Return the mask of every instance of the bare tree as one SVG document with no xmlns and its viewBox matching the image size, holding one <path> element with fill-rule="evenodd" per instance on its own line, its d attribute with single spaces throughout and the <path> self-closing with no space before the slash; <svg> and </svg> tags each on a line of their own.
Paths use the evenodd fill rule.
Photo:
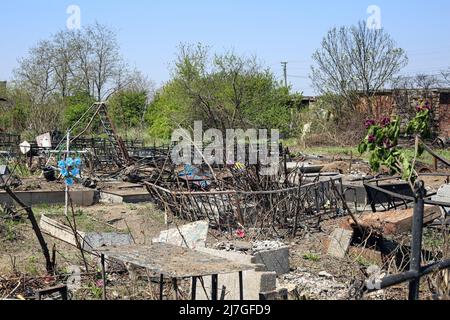
<svg viewBox="0 0 450 320">
<path fill-rule="evenodd" d="M 86 32 L 92 44 L 91 46 L 92 52 L 91 56 L 92 74 L 95 91 L 95 95 L 98 101 L 102 100 L 104 93 L 108 90 L 108 86 L 118 71 L 121 60 L 119 53 L 119 47 L 116 34 L 105 26 L 97 23 L 92 26 L 87 27 Z"/>
<path fill-rule="evenodd" d="M 59 32 L 53 37 L 51 45 L 52 55 L 52 63 L 53 65 L 55 82 L 62 97 L 64 98 L 71 94 L 71 90 L 74 86 L 73 83 L 75 76 L 74 68 L 76 59 L 74 38 L 73 33 L 69 31 L 70 32 Z"/>
<path fill-rule="evenodd" d="M 404 50 L 398 48 L 390 36 L 382 29 L 369 29 L 365 22 L 359 22 L 357 26 L 335 28 L 331 29 L 322 41 L 322 46 L 313 55 L 315 64 L 312 68 L 311 79 L 317 90 L 321 93 L 331 92 L 345 97 L 349 106 L 353 106 L 355 95 L 360 94 L 366 98 L 371 110 L 371 100 L 376 93 L 392 80 L 395 75 L 406 65 L 408 60 Z"/>
<path fill-rule="evenodd" d="M 19 60 L 19 67 L 14 70 L 16 81 L 20 82 L 31 94 L 33 99 L 37 103 L 43 103 L 48 96 L 54 91 L 57 86 L 54 75 L 55 71 L 52 57 L 53 53 L 52 45 L 50 41 L 40 41 L 37 45 L 29 50 L 29 56 Z"/>
<path fill-rule="evenodd" d="M 415 84 L 418 89 L 421 89 L 427 92 L 428 92 L 432 89 L 437 87 L 441 85 L 441 80 L 438 76 L 434 75 L 425 74 L 421 73 L 422 74 L 417 74 L 414 79 Z"/>
<path fill-rule="evenodd" d="M 450 68 L 449 68 L 446 70 L 441 71 L 441 73 L 442 83 L 448 86 L 449 84 L 450 86 Z"/>
</svg>

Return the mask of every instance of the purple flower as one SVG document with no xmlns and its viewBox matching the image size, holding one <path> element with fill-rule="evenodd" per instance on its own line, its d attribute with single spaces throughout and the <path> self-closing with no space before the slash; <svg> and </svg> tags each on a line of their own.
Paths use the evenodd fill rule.
<svg viewBox="0 0 450 320">
<path fill-rule="evenodd" d="M 370 127 L 375 125 L 376 124 L 375 120 L 371 119 L 365 121 L 365 125 L 366 129 L 369 129 Z"/>
<path fill-rule="evenodd" d="M 424 106 L 423 109 L 430 110 L 432 109 L 432 107 L 429 101 L 427 101 Z"/>
<path fill-rule="evenodd" d="M 376 137 L 373 135 L 369 135 L 368 138 L 368 142 L 371 143 L 375 143 L 376 141 Z"/>
<path fill-rule="evenodd" d="M 384 117 L 381 121 L 380 123 L 382 127 L 384 127 L 388 126 L 391 122 L 390 118 L 386 117 Z"/>
</svg>

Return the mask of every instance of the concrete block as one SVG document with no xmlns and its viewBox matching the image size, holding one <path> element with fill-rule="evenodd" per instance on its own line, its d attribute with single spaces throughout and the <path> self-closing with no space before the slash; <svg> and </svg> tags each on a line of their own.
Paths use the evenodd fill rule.
<svg viewBox="0 0 450 320">
<path fill-rule="evenodd" d="M 208 233 L 209 225 L 209 221 L 201 221 L 185 225 L 178 228 L 171 229 L 161 232 L 159 237 L 152 240 L 153 243 L 168 243 L 174 245 L 183 247 L 187 247 L 191 249 L 201 248 L 206 246 L 206 241 Z"/>
<path fill-rule="evenodd" d="M 432 197 L 432 200 L 435 201 L 449 203 L 450 205 L 450 184 L 445 184 L 447 185 L 443 185 L 438 191 L 436 195 Z M 441 211 L 443 215 L 447 215 L 450 214 L 450 206 L 448 207 L 441 208 Z"/>
<path fill-rule="evenodd" d="M 276 282 L 277 276 L 276 272 L 257 271 L 260 270 L 265 269 L 265 266 L 254 264 L 256 261 L 256 257 L 236 252 L 229 252 L 221 250 L 217 250 L 208 248 L 197 248 L 197 251 L 203 252 L 239 263 L 246 264 L 253 264 L 256 268 L 257 269 L 243 272 L 244 292 L 244 300 L 259 300 L 260 293 L 265 292 L 271 292 L 276 290 Z M 240 296 L 239 287 L 239 273 L 234 273 L 232 274 L 220 274 L 218 277 L 218 285 L 219 291 L 218 295 L 220 298 L 222 288 L 225 287 L 225 300 L 239 300 Z M 207 300 L 211 293 L 211 281 L 210 277 L 203 278 L 206 291 L 205 293 L 202 286 L 198 280 L 197 284 L 197 300 Z"/>
<path fill-rule="evenodd" d="M 86 233 L 84 237 L 83 245 L 83 249 L 87 250 L 91 250 L 99 248 L 105 246 L 121 246 L 133 244 L 133 240 L 130 234 L 108 233 Z"/>
<path fill-rule="evenodd" d="M 256 252 L 254 255 L 256 260 L 256 263 L 265 265 L 267 271 L 271 271 L 276 272 L 277 275 L 282 275 L 290 272 L 289 251 L 289 247 L 285 246 L 278 249 L 274 249 L 270 250 Z"/>
<path fill-rule="evenodd" d="M 348 230 L 340 228 L 335 229 L 330 237 L 330 240 L 327 253 L 329 255 L 338 258 L 344 258 L 347 252 L 351 242 L 353 235 L 353 231 Z"/>
</svg>

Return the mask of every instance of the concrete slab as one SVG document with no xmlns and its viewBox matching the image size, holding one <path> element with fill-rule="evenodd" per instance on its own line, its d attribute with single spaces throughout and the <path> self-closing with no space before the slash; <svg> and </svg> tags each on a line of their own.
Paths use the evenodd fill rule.
<svg viewBox="0 0 450 320">
<path fill-rule="evenodd" d="M 97 249 L 101 247 L 108 246 L 121 246 L 130 245 L 134 242 L 130 234 L 108 233 L 86 233 L 83 240 L 83 249 L 90 251 L 91 250 Z"/>
<path fill-rule="evenodd" d="M 330 240 L 328 249 L 327 254 L 333 257 L 340 258 L 344 258 L 347 252 L 351 242 L 353 235 L 353 231 L 348 230 L 340 228 L 336 228 L 330 236 Z"/>
<path fill-rule="evenodd" d="M 208 248 L 200 248 L 196 251 L 204 252 L 215 256 L 224 258 L 233 262 L 247 264 L 251 263 L 255 266 L 255 270 L 243 271 L 244 296 L 244 300 L 259 300 L 260 293 L 273 292 L 277 290 L 277 277 L 276 272 L 261 271 L 261 266 L 253 263 L 255 263 L 257 259 L 253 256 L 235 252 L 229 252 L 221 250 L 217 250 Z M 235 273 L 228 274 L 219 274 L 218 279 L 219 297 L 221 295 L 223 289 L 225 294 L 224 300 L 239 300 L 240 296 L 239 285 L 239 276 Z M 207 300 L 210 298 L 211 288 L 211 278 L 206 276 L 203 280 L 206 294 L 199 280 L 197 283 L 197 300 Z"/>
<path fill-rule="evenodd" d="M 132 203 L 138 203 L 149 202 L 152 200 L 151 196 L 147 191 L 143 190 L 116 190 L 112 191 L 104 191 L 100 192 L 100 202 L 109 204 Z"/>
<path fill-rule="evenodd" d="M 41 190 L 37 191 L 19 191 L 14 193 L 28 206 L 33 206 L 43 204 L 56 205 L 65 203 L 65 191 L 50 191 Z M 73 201 L 74 205 L 81 206 L 89 206 L 93 205 L 97 202 L 98 196 L 98 192 L 95 190 L 84 190 L 78 191 L 71 191 L 70 194 Z M 6 192 L 0 192 L 0 203 L 11 205 L 13 201 Z"/>
<path fill-rule="evenodd" d="M 275 272 L 279 276 L 290 272 L 289 251 L 289 247 L 284 244 L 284 243 L 276 241 L 257 241 L 253 243 L 252 253 L 255 258 L 256 263 L 265 265 L 266 271 Z"/>
<path fill-rule="evenodd" d="M 438 191 L 435 197 L 434 195 L 432 198 L 433 202 L 434 201 L 449 203 L 450 205 L 450 184 L 445 184 L 447 185 L 443 185 Z M 450 213 L 450 206 L 448 207 L 441 208 L 441 211 L 443 215 L 449 215 Z"/>
<path fill-rule="evenodd" d="M 178 246 L 187 248 L 194 249 L 201 247 L 205 247 L 208 233 L 209 225 L 209 221 L 200 221 L 194 223 L 188 224 L 180 227 L 167 230 L 161 232 L 159 237 L 152 240 L 153 243 L 167 243 Z"/>
</svg>

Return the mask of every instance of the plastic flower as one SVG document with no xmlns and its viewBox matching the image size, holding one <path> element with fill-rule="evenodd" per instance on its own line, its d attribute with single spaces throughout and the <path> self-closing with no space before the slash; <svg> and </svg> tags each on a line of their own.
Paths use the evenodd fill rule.
<svg viewBox="0 0 450 320">
<path fill-rule="evenodd" d="M 60 160 L 58 163 L 58 167 L 61 169 L 64 169 L 66 166 L 66 162 L 64 160 Z"/>
<path fill-rule="evenodd" d="M 79 178 L 81 172 L 79 167 L 81 166 L 82 162 L 80 158 L 72 159 L 74 158 L 68 158 L 65 160 L 61 160 L 58 162 L 58 166 L 60 170 L 61 175 L 65 178 L 66 185 L 69 186 L 73 186 L 75 182 L 74 178 Z"/>
<path fill-rule="evenodd" d="M 74 162 L 75 161 L 71 158 L 67 158 L 66 163 L 68 167 L 69 167 L 73 166 Z"/>
<path fill-rule="evenodd" d="M 61 169 L 61 175 L 64 177 L 68 177 L 69 173 L 67 169 L 66 168 L 62 168 L 64 169 Z"/>
<path fill-rule="evenodd" d="M 65 180 L 67 185 L 69 186 L 73 186 L 74 185 L 74 181 L 73 178 L 69 177 L 68 176 Z"/>
<path fill-rule="evenodd" d="M 81 166 L 82 162 L 80 158 L 76 158 L 74 161 L 75 166 L 77 167 Z"/>
<path fill-rule="evenodd" d="M 246 235 L 244 230 L 240 229 L 239 228 L 236 232 L 236 235 L 237 237 L 242 239 L 245 238 Z"/>
</svg>

